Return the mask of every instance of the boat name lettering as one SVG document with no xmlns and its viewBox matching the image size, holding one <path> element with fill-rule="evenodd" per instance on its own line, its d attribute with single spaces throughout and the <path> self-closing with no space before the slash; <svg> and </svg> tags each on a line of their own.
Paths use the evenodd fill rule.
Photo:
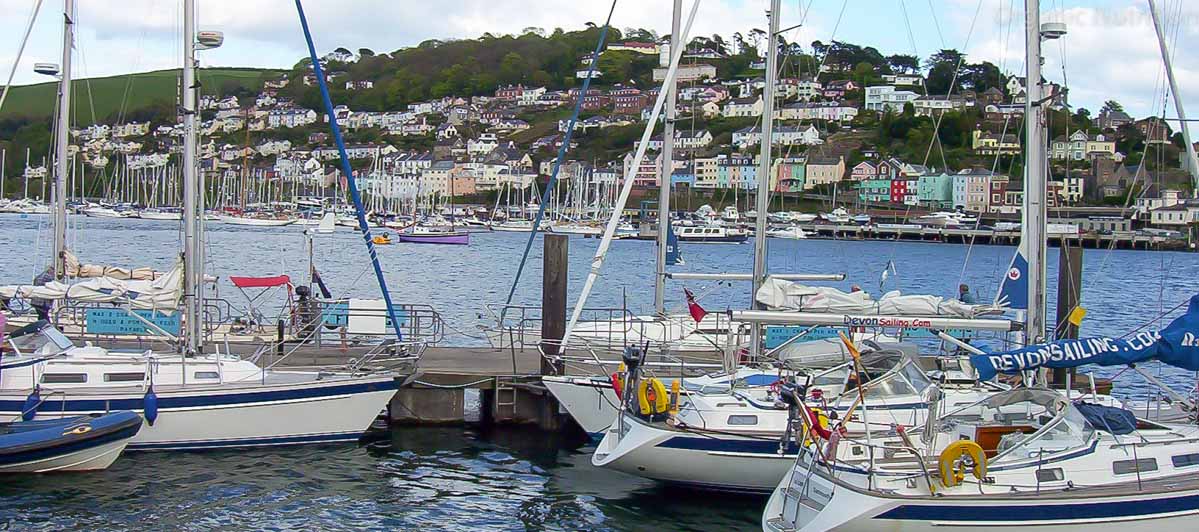
<svg viewBox="0 0 1199 532">
<path fill-rule="evenodd" d="M 917 318 L 874 317 L 873 317 L 843 315 L 843 323 L 848 326 L 855 327 L 881 327 L 904 328 L 928 328 L 932 326 L 931 321 Z"/>
</svg>

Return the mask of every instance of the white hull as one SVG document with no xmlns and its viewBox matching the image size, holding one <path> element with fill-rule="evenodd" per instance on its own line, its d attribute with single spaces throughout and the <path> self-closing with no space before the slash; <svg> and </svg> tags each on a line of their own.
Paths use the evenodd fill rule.
<svg viewBox="0 0 1199 532">
<path fill-rule="evenodd" d="M 542 377 L 542 382 L 563 408 L 567 411 L 580 427 L 592 437 L 598 439 L 611 426 L 618 412 L 619 401 L 611 384 L 604 378 L 552 376 Z"/>
<path fill-rule="evenodd" d="M 128 445 L 132 450 L 194 449 L 280 445 L 357 440 L 389 402 L 397 387 L 393 375 L 372 378 L 331 379 L 274 385 L 236 384 L 155 388 L 159 406 L 155 424 L 145 425 Z M 71 389 L 66 394 L 66 406 L 60 396 L 49 396 L 43 388 L 45 401 L 38 414 L 39 419 L 103 412 L 106 406 L 132 410 L 144 415 L 144 392 L 137 388 L 126 388 L 127 392 L 108 390 Z M 29 390 L 0 393 L 0 419 L 16 419 Z"/>
<path fill-rule="evenodd" d="M 125 212 L 104 208 L 95 208 L 91 209 L 87 209 L 82 212 L 88 217 L 101 218 L 128 218 L 136 216 L 131 212 Z"/>
<path fill-rule="evenodd" d="M 59 455 L 44 459 L 0 466 L 0 473 L 40 473 L 74 471 L 90 471 L 107 469 L 120 455 L 124 451 L 130 440 L 126 438 L 99 446 L 64 455 Z"/>
<path fill-rule="evenodd" d="M 292 225 L 295 221 L 294 219 L 272 219 L 252 218 L 229 216 L 221 216 L 218 218 L 223 223 L 233 225 L 246 226 L 273 227 Z"/>
<path fill-rule="evenodd" d="M 1143 494 L 1101 497 L 1054 497 L 1060 490 L 1046 490 L 1039 496 L 1016 496 L 1000 498 L 961 496 L 951 498 L 905 497 L 880 497 L 830 484 L 820 475 L 812 474 L 808 486 L 789 471 L 772 493 L 762 517 L 763 532 L 821 532 L 829 530 L 871 532 L 881 530 L 901 532 L 929 532 L 951 530 L 1014 529 L 1045 532 L 1154 532 L 1191 529 L 1199 517 L 1199 503 L 1185 501 L 1199 499 L 1199 490 L 1192 489 L 1171 493 Z M 804 503 L 795 504 L 802 494 Z"/>
<path fill-rule="evenodd" d="M 138 216 L 143 219 L 154 220 L 177 221 L 181 220 L 183 216 L 179 213 L 167 212 L 147 212 L 143 211 Z"/>
<path fill-rule="evenodd" d="M 794 463 L 796 454 L 777 454 L 778 440 L 767 437 L 753 440 L 713 433 L 691 433 L 659 428 L 626 418 L 627 432 L 621 438 L 619 423 L 609 428 L 593 455 L 592 463 L 599 467 L 604 467 L 668 483 L 713 490 L 766 493 L 775 488 Z"/>
</svg>

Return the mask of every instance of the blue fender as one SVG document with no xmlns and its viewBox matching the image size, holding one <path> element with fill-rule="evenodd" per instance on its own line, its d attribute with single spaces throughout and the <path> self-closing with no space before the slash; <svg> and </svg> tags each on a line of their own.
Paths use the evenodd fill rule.
<svg viewBox="0 0 1199 532">
<path fill-rule="evenodd" d="M 149 425 L 153 426 L 158 414 L 158 399 L 151 384 L 144 397 L 143 402 L 143 417 L 145 418 Z"/>
<path fill-rule="evenodd" d="M 33 391 L 27 397 L 22 407 L 22 412 L 21 416 L 23 421 L 30 421 L 34 419 L 41 402 L 39 387 L 35 387 Z"/>
</svg>

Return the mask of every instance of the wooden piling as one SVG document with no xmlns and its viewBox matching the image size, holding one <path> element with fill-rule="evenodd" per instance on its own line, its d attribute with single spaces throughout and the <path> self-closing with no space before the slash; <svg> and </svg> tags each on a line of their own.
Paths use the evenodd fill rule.
<svg viewBox="0 0 1199 532">
<path fill-rule="evenodd" d="M 1083 256 L 1083 250 L 1081 246 L 1067 246 L 1064 240 L 1059 252 L 1058 282 L 1055 338 L 1060 339 L 1075 339 L 1079 337 L 1079 327 L 1069 322 L 1069 317 L 1074 309 L 1078 307 L 1081 300 Z M 1065 385 L 1067 374 L 1074 375 L 1074 369 L 1053 369 L 1053 384 Z"/>
<path fill-rule="evenodd" d="M 568 252 L 569 236 L 560 234 L 546 234 L 544 238 L 541 338 L 541 346 L 544 353 L 550 357 L 559 354 L 561 340 L 564 336 L 566 327 L 566 312 L 568 269 Z M 562 363 L 551 363 L 547 358 L 543 358 L 541 364 L 541 375 L 562 375 L 565 369 Z"/>
</svg>

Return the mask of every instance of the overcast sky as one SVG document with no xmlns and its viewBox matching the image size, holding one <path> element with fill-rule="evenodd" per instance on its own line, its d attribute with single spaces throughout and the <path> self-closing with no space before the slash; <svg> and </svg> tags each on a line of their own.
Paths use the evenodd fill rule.
<svg viewBox="0 0 1199 532">
<path fill-rule="evenodd" d="M 1023 70 L 1023 0 L 792 0 L 784 2 L 783 28 L 803 23 L 802 28 L 788 32 L 788 40 L 804 43 L 835 38 L 877 48 L 885 54 L 906 53 L 925 57 L 943 47 L 964 50 L 972 61 L 989 60 L 1010 71 Z M 432 38 L 475 38 L 484 32 L 518 33 L 527 26 L 575 29 L 589 21 L 601 24 L 611 4 L 605 0 L 442 0 L 432 1 L 374 0 L 308 0 L 305 5 L 319 51 L 325 52 L 339 46 L 387 52 Z M 1067 80 L 1073 104 L 1096 111 L 1103 101 L 1113 97 L 1138 116 L 1161 113 L 1164 71 L 1145 0 L 1042 0 L 1043 20 L 1067 22 L 1069 36 L 1046 47 L 1046 77 L 1058 81 Z M 181 0 L 79 0 L 76 76 L 99 76 L 174 67 L 180 65 Z M 201 61 L 208 66 L 288 67 L 307 54 L 293 3 L 288 0 L 198 0 L 200 29 L 223 29 L 227 45 L 204 54 Z M 1199 88 L 1199 1 L 1157 0 L 1172 32 L 1176 72 L 1184 97 L 1194 97 Z M 702 0 L 692 35 L 724 34 L 765 27 L 766 0 Z M 14 84 L 43 81 L 30 68 L 34 62 L 59 62 L 62 0 L 45 0 Z M 0 84 L 8 75 L 35 0 L 0 0 Z M 612 24 L 618 28 L 643 27 L 669 33 L 670 0 L 619 0 Z M 1186 103 L 1192 113 L 1199 113 L 1199 98 Z"/>
</svg>

